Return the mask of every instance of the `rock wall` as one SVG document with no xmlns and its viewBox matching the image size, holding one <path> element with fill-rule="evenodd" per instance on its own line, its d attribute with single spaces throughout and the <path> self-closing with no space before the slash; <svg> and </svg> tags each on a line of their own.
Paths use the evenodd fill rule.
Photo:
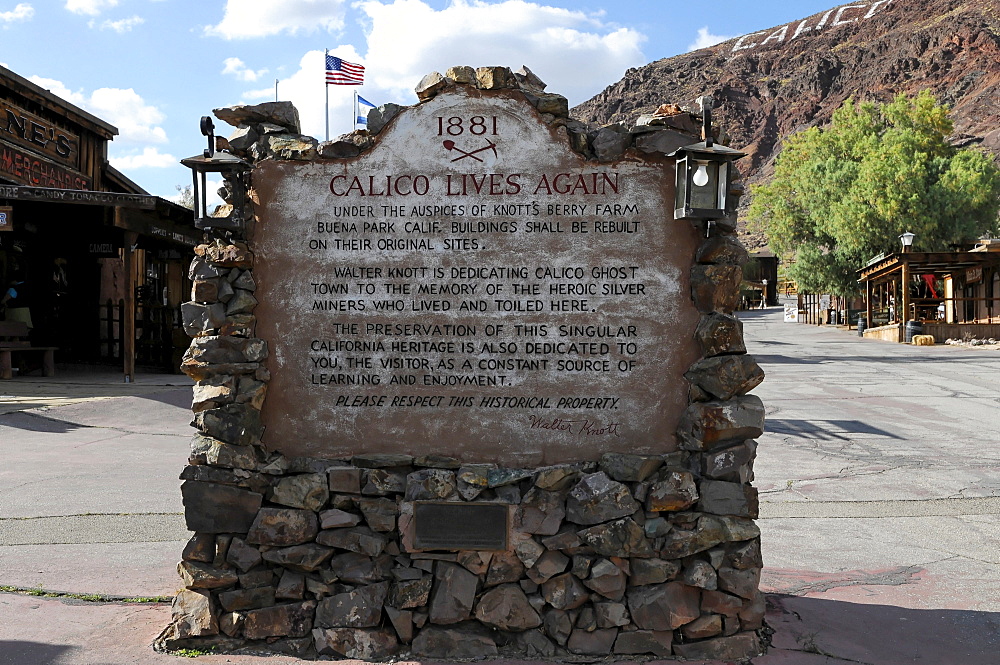
<svg viewBox="0 0 1000 665">
<path fill-rule="evenodd" d="M 172 621 L 157 641 L 159 648 L 267 649 L 306 658 L 326 656 L 382 661 L 398 658 L 477 659 L 501 656 L 567 658 L 571 655 L 740 659 L 760 653 L 765 600 L 757 588 L 762 564 L 752 466 L 765 414 L 759 398 L 748 394 L 764 377 L 745 349 L 740 321 L 733 316 L 746 252 L 734 237 L 735 220 L 722 220 L 701 229 L 706 239 L 691 262 L 692 301 L 702 316 L 694 335 L 704 356 L 688 370 L 689 403 L 676 434 L 679 450 L 653 456 L 610 450 L 598 460 L 533 468 L 510 468 L 449 457 L 448 451 L 430 450 L 404 454 L 359 454 L 347 459 L 288 457 L 263 447 L 260 413 L 269 381 L 267 340 L 255 338 L 253 255 L 243 238 L 210 231 L 191 265 L 192 301 L 184 306 L 185 328 L 194 338 L 181 366 L 196 382 L 193 402 L 195 434 L 189 464 L 181 474 L 187 528 L 194 532 L 177 567 L 185 588 L 175 598 Z M 593 131 L 567 118 L 565 98 L 550 94 L 528 70 L 462 67 L 426 77 L 416 89 L 422 101 L 454 85 L 519 91 L 551 123 L 564 128 L 570 145 L 589 159 L 605 163 L 630 156 L 665 153 L 697 140 L 693 118 L 670 109 L 643 119 L 635 129 L 613 126 Z M 352 157 L 369 147 L 400 107 L 379 107 L 369 117 L 369 129 L 322 144 L 298 134 L 297 113 L 285 103 L 218 110 L 215 115 L 237 126 L 228 147 L 251 160 Z M 503 551 L 418 551 L 412 545 L 414 505 L 422 501 L 498 503 L 509 507 L 509 547 Z"/>
</svg>

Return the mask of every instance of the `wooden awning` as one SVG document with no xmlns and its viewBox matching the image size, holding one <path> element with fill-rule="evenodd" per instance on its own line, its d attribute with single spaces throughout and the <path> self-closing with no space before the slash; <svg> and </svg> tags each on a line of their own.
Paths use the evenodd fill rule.
<svg viewBox="0 0 1000 665">
<path fill-rule="evenodd" d="M 944 273 L 957 272 L 979 266 L 1000 265 L 1000 252 L 978 252 L 964 251 L 962 252 L 917 252 L 895 253 L 877 260 L 859 270 L 859 281 L 877 281 L 888 278 L 901 270 L 904 262 L 908 267 L 913 274 Z"/>
<path fill-rule="evenodd" d="M 157 206 L 157 197 L 146 194 L 66 189 L 0 184 L 0 198 L 11 200 L 20 200 L 53 203 L 64 203 L 155 210 Z"/>
</svg>

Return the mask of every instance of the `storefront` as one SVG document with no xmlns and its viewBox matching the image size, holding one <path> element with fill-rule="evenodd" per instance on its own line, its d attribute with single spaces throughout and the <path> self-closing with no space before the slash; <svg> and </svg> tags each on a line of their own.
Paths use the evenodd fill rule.
<svg viewBox="0 0 1000 665">
<path fill-rule="evenodd" d="M 179 308 L 191 287 L 186 274 L 191 249 L 197 238 L 191 210 L 147 193 L 107 163 L 107 144 L 118 133 L 116 128 L 0 66 L 0 278 L 4 290 L 17 281 L 29 295 L 32 344 L 58 347 L 56 363 L 95 363 L 120 365 L 129 381 L 136 368 L 172 372 L 187 342 L 181 330 Z"/>
<path fill-rule="evenodd" d="M 863 335 L 890 341 L 906 341 L 907 332 L 917 331 L 934 336 L 939 343 L 951 338 L 962 339 L 968 337 L 985 339 L 1000 337 L 1000 242 L 986 239 L 969 251 L 939 252 L 903 252 L 875 258 L 858 273 L 866 294 L 865 318 L 868 326 Z"/>
</svg>

